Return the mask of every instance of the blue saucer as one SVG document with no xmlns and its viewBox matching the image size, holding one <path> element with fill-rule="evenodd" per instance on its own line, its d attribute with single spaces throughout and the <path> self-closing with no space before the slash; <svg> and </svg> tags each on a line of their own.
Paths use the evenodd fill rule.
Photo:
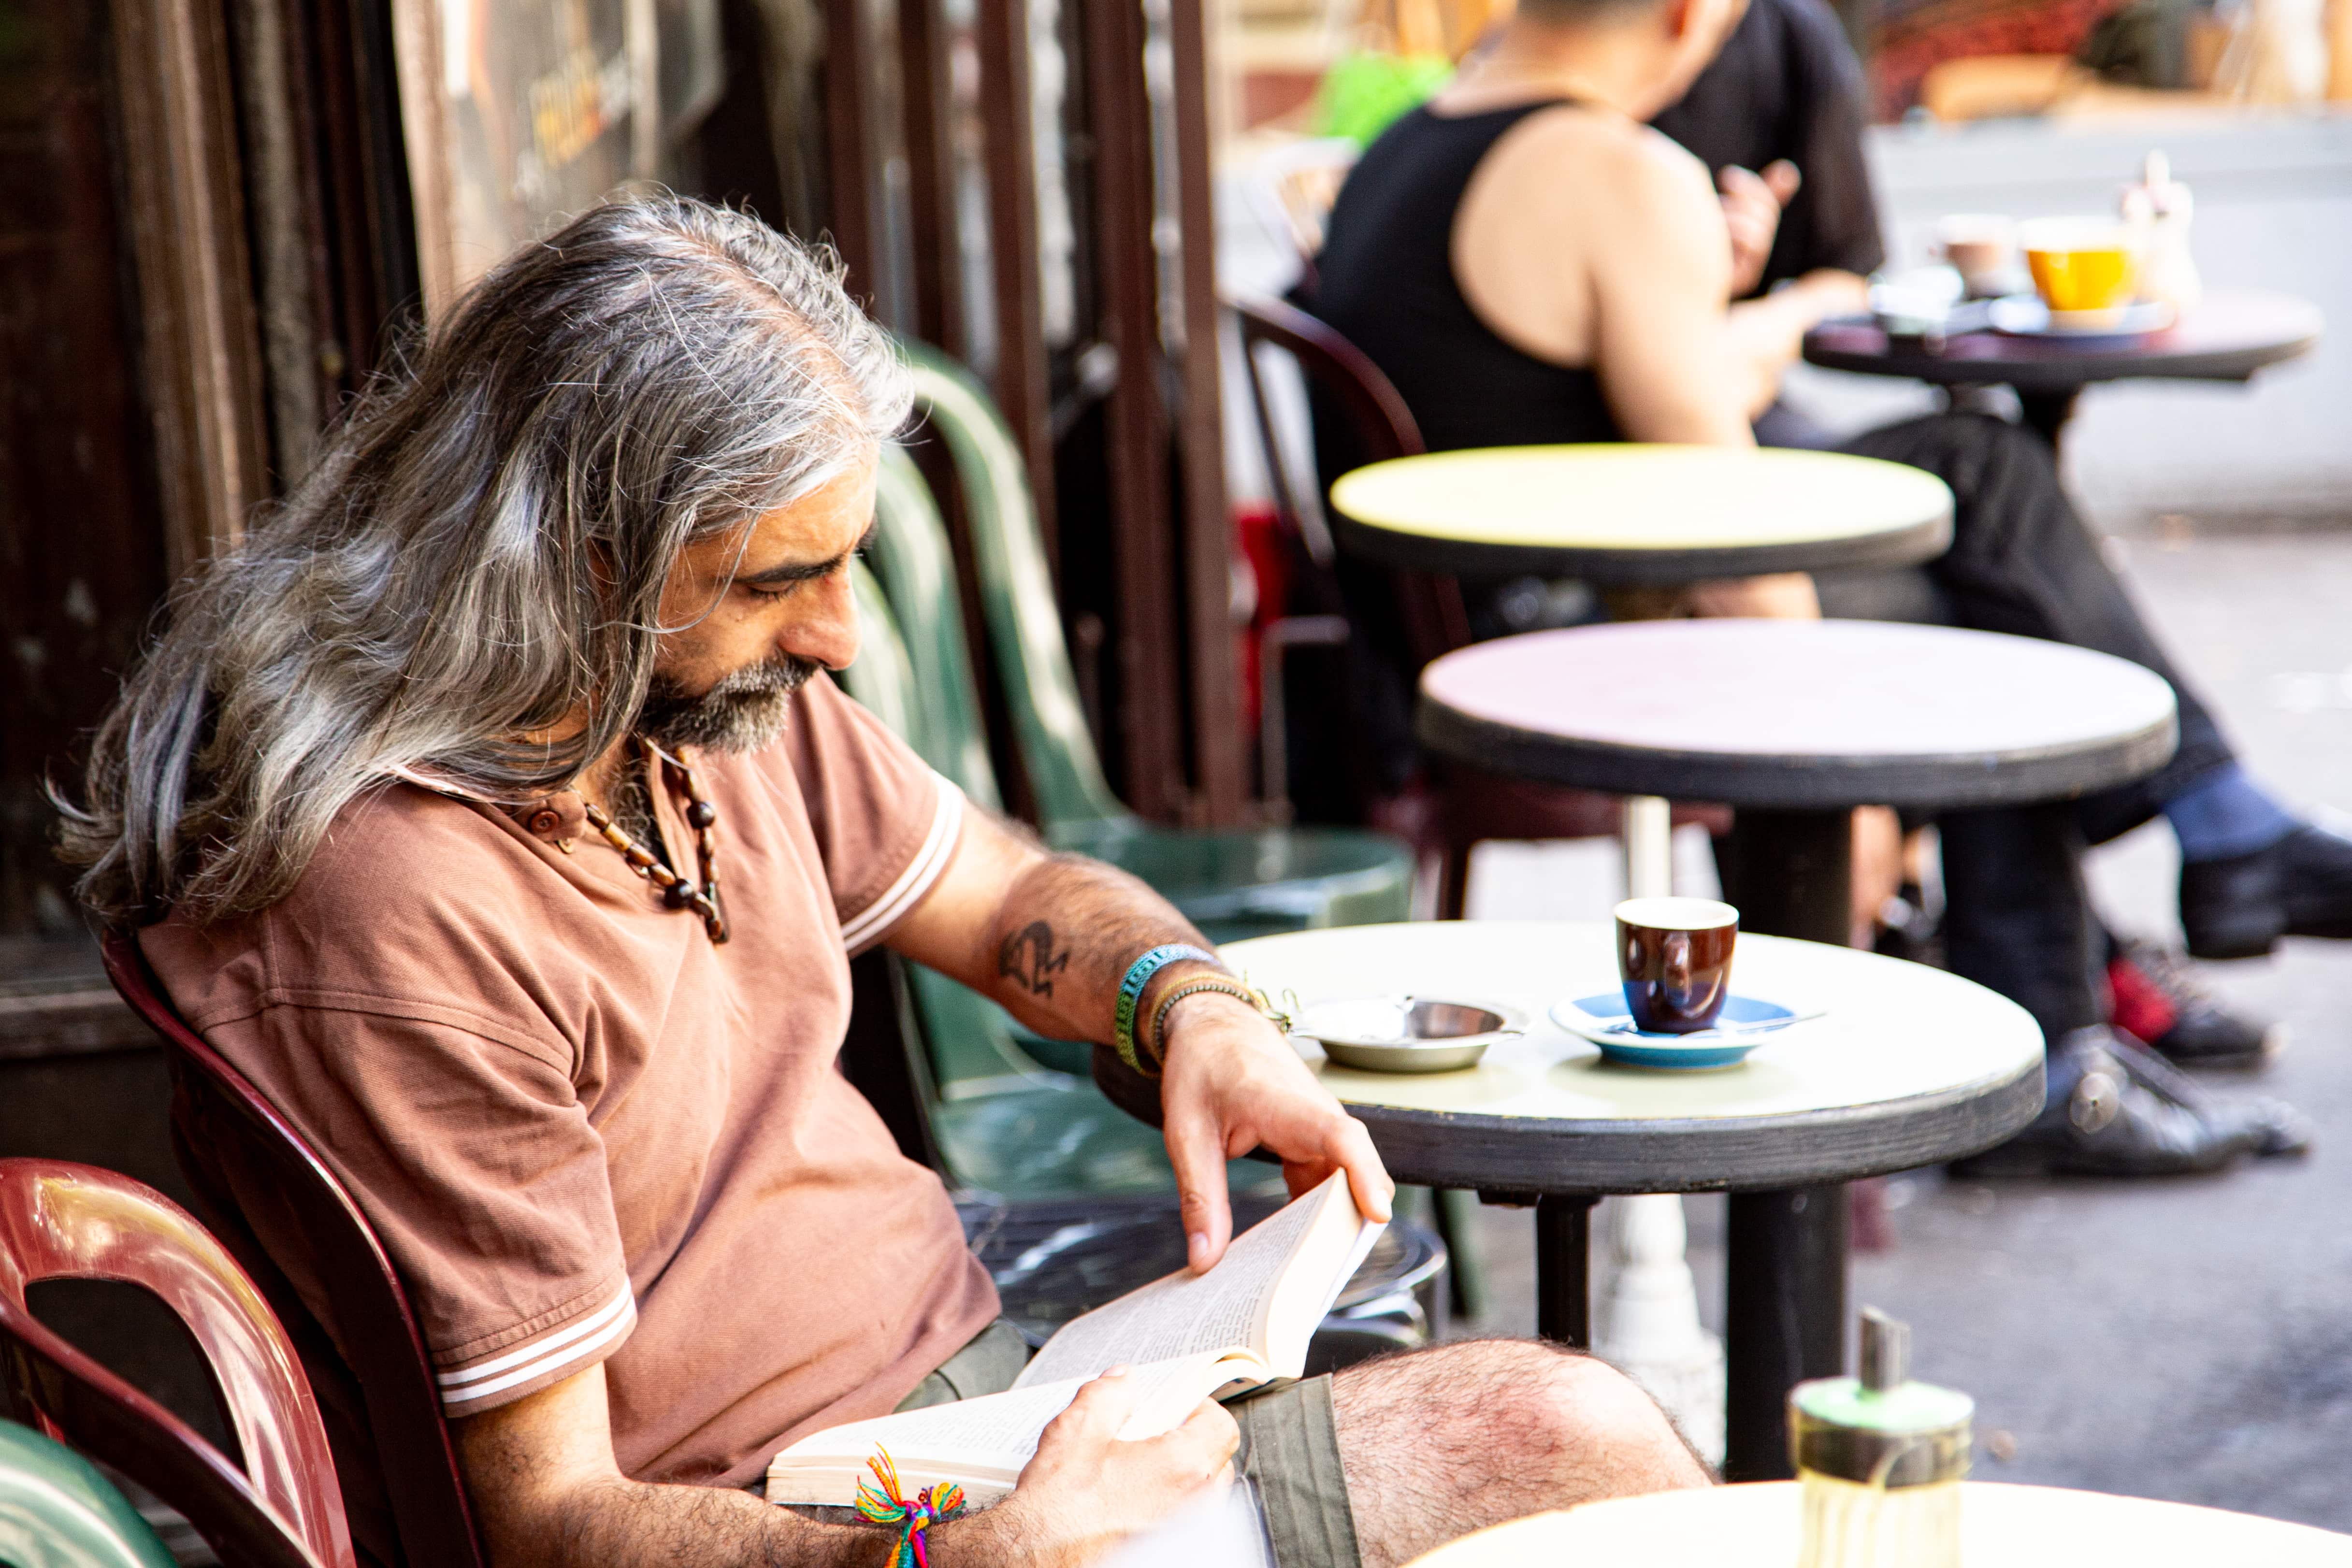
<svg viewBox="0 0 2352 1568">
<path fill-rule="evenodd" d="M 1653 1033 L 1634 1029 L 1621 990 L 1562 1001 L 1549 1009 L 1549 1017 L 1561 1028 L 1598 1046 L 1605 1058 L 1632 1065 L 1680 1071 L 1732 1066 L 1781 1030 L 1820 1014 L 1798 1012 L 1783 1005 L 1735 993 L 1727 998 L 1717 1028 L 1690 1034 Z"/>
</svg>

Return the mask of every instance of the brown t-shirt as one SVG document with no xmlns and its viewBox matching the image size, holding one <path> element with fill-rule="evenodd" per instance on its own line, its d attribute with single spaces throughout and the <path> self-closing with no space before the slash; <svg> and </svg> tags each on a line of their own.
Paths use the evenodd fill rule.
<svg viewBox="0 0 2352 1568">
<path fill-rule="evenodd" d="M 488 1411 L 604 1360 L 620 1468 L 641 1480 L 740 1484 L 803 1431 L 886 1412 L 995 1315 L 996 1297 L 936 1176 L 902 1156 L 877 1113 L 836 1070 L 851 1000 L 847 956 L 881 938 L 931 887 L 956 847 L 962 798 L 822 675 L 802 688 L 785 739 L 758 756 L 701 756 L 696 770 L 718 812 L 719 870 L 731 939 L 715 946 L 693 912 L 674 910 L 583 822 L 576 794 L 514 813 L 400 782 L 348 807 L 291 896 L 259 915 L 200 928 L 173 919 L 142 933 L 145 952 L 184 1016 L 287 1116 L 355 1195 L 408 1287 L 452 1416 Z M 265 1234 L 260 1239 L 320 1321 L 332 1322 L 299 1248 Z M 655 791 L 664 841 L 690 868 L 694 839 L 664 791 Z"/>
</svg>

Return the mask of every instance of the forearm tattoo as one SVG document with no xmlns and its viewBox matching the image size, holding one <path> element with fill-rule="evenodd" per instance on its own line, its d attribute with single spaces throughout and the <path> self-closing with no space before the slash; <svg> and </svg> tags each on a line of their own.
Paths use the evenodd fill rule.
<svg viewBox="0 0 2352 1568">
<path fill-rule="evenodd" d="M 997 962 L 999 975 L 1018 984 L 1034 996 L 1050 998 L 1054 993 L 1055 977 L 1068 967 L 1072 952 L 1066 946 L 1055 950 L 1054 930 L 1046 921 L 1032 921 L 1006 937 L 999 947 Z"/>
<path fill-rule="evenodd" d="M 1205 946 L 1205 939 L 1160 895 L 1123 871 L 1079 856 L 1060 854 L 1032 864 L 1008 887 L 990 935 L 999 998 L 1029 1025 L 1062 1040 L 1109 1040 L 1118 991 L 1129 966 L 1151 948 L 1172 941 Z"/>
</svg>

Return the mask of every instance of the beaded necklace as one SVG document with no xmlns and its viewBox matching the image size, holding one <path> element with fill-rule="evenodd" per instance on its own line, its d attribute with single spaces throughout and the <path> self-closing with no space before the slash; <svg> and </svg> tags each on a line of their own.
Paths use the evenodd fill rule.
<svg viewBox="0 0 2352 1568">
<path fill-rule="evenodd" d="M 636 739 L 655 784 L 666 777 L 665 769 L 677 775 L 688 800 L 683 817 L 695 832 L 700 886 L 679 876 L 653 852 L 614 823 L 604 808 L 583 800 L 585 819 L 638 874 L 660 889 L 665 905 L 672 909 L 691 908 L 701 916 L 711 942 L 717 946 L 728 941 L 728 926 L 719 901 L 715 828 L 719 813 L 704 794 L 693 767 L 681 758 L 674 757 L 640 737 Z"/>
</svg>

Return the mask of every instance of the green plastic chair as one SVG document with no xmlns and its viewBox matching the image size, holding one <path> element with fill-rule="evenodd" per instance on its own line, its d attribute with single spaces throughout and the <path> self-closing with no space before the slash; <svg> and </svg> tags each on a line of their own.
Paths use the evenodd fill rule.
<svg viewBox="0 0 2352 1568">
<path fill-rule="evenodd" d="M 925 1111 L 951 1182 L 1014 1198 L 1171 1191 L 1174 1180 L 1159 1133 L 1118 1111 L 1091 1084 L 1088 1047 L 1036 1037 L 994 1003 L 922 965 L 903 966 L 929 1071 Z M 877 531 L 869 559 L 852 568 L 862 627 L 860 655 L 842 677 L 847 689 L 978 805 L 998 810 L 1001 799 L 984 740 L 978 692 L 967 653 L 951 547 L 929 485 L 906 452 L 891 446 L 883 455 L 877 495 Z M 1483 1299 L 1483 1273 L 1475 1242 L 1475 1200 L 1466 1193 L 1437 1194 L 1435 1218 L 1454 1254 L 1453 1285 L 1457 1309 L 1475 1314 Z M 1283 1196 L 1278 1170 L 1262 1162 L 1229 1162 L 1228 1185 L 1236 1195 Z M 925 607 L 901 620 L 893 606 Z"/>
<path fill-rule="evenodd" d="M 906 345 L 920 402 L 946 440 L 969 506 L 993 646 L 1000 666 L 1034 677 L 1013 682 L 1013 716 L 1024 758 L 1053 843 L 1114 862 L 1155 885 L 1217 942 L 1304 926 L 1397 921 L 1410 916 L 1411 852 L 1383 836 L 1312 829 L 1191 834 L 1153 828 L 1125 810 L 1105 783 L 1078 704 L 1018 453 L 984 394 L 961 369 L 922 345 Z M 901 731 L 932 765 L 992 810 L 1000 803 L 968 648 L 951 544 L 928 481 L 904 450 L 886 450 L 877 488 L 877 532 L 870 558 L 898 624 L 912 632 L 914 728 Z M 918 967 L 913 990 L 944 1095 L 990 1094 L 1008 1058 L 1086 1077 L 1088 1049 L 1034 1036 L 985 999 Z M 1475 1317 L 1486 1295 L 1473 1194 L 1433 1194 L 1433 1216 L 1453 1254 L 1456 1309 Z M 1009 1124 L 982 1128 L 980 1105 L 969 1109 L 964 1156 L 976 1169 L 985 1152 L 1006 1149 L 1034 1163 L 1037 1103 L 1015 1099 L 987 1107 Z M 1328 877 L 1281 880 L 1318 858 Z M 1124 1184 L 1131 1168 L 1107 1160 L 1100 1176 Z M 1264 1167 L 1235 1164 L 1235 1183 L 1259 1179 Z M 1165 1164 L 1157 1142 L 1146 1154 L 1156 1174 Z M 1058 1181 L 1067 1169 L 1049 1165 L 1034 1174 Z"/>
<path fill-rule="evenodd" d="M 1150 1194 L 1173 1191 L 1173 1177 L 1160 1132 L 1118 1109 L 1079 1071 L 1048 1069 L 1024 1049 L 1024 1032 L 994 1003 L 934 970 L 908 962 L 905 968 L 931 1081 L 925 1108 L 951 1184 L 1016 1199 L 1092 1194 Z M 874 573 L 859 562 L 851 570 L 861 621 L 861 652 L 842 678 L 848 691 L 978 804 L 993 807 L 997 796 L 983 747 L 974 755 L 963 743 L 972 732 L 943 728 L 936 722 L 940 694 L 919 680 L 898 622 Z M 1229 1183 L 1236 1193 L 1282 1194 L 1280 1169 L 1261 1162 L 1235 1161 L 1229 1166 Z M 902 453 L 892 453 L 878 506 L 888 528 L 905 497 L 891 492 L 909 477 L 928 506 L 929 495 Z M 900 550 L 887 557 L 888 574 L 899 580 L 929 567 Z M 1088 1048 L 1038 1041 L 1074 1052 L 1082 1063 Z M 970 714 L 978 714 L 966 671 Z"/>
<path fill-rule="evenodd" d="M 17 1568 L 174 1568 L 174 1560 L 150 1525 L 118 1490 L 85 1458 L 39 1433 L 14 1422 L 0 1420 L 0 1561 Z"/>
<path fill-rule="evenodd" d="M 962 368 L 922 345 L 908 344 L 918 403 L 946 446 L 970 519 L 987 629 L 1011 714 L 1014 742 L 1049 843 L 1111 862 L 1151 884 L 1217 942 L 1302 928 L 1400 921 L 1410 917 L 1413 856 L 1404 843 L 1375 832 L 1324 828 L 1181 831 L 1143 821 L 1111 794 L 1080 709 L 1055 596 L 1017 448 L 985 393 Z M 901 624 L 925 628 L 914 648 L 923 694 L 943 703 L 969 699 L 975 744 L 981 735 L 950 557 L 940 570 L 892 567 L 887 585 Z M 905 549 L 931 555 L 933 546 L 906 537 L 923 528 L 893 530 L 889 517 L 924 516 L 936 530 L 939 514 L 894 495 L 885 519 L 882 558 Z"/>
</svg>

